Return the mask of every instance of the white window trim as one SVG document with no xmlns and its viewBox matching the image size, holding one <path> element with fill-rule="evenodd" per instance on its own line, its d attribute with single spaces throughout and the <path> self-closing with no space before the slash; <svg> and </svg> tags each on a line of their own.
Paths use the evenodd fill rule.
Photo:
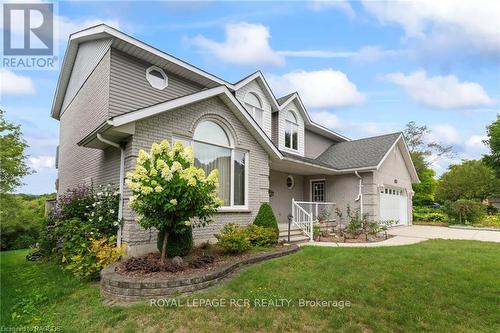
<svg viewBox="0 0 500 333">
<path fill-rule="evenodd" d="M 294 122 L 285 118 L 284 140 L 284 147 L 289 150 L 293 152 L 298 152 L 299 150 L 299 127 L 298 123 L 294 123 Z M 293 127 L 292 130 L 290 133 L 290 147 L 287 147 L 286 144 L 286 134 L 288 127 L 289 124 L 296 127 L 295 128 L 297 133 L 297 149 L 294 149 L 293 146 Z M 286 111 L 289 112 L 293 112 L 291 111 Z"/>
<path fill-rule="evenodd" d="M 248 189 L 249 181 L 249 152 L 246 150 L 238 148 L 235 148 L 233 143 L 230 137 L 228 136 L 230 142 L 230 146 L 223 146 L 208 142 L 200 140 L 196 140 L 180 135 L 172 135 L 172 144 L 175 144 L 176 141 L 185 141 L 189 142 L 191 147 L 193 147 L 195 142 L 203 143 L 230 149 L 231 151 L 231 164 L 230 171 L 231 169 L 230 183 L 230 206 L 222 206 L 218 208 L 217 212 L 245 212 L 249 211 L 248 205 L 249 199 L 248 197 L 249 193 L 249 187 Z M 245 155 L 245 194 L 244 192 L 245 199 L 243 205 L 234 205 L 234 150 L 242 151 Z M 222 126 L 227 136 L 227 130 L 224 126 L 216 122 L 218 124 Z"/>
<path fill-rule="evenodd" d="M 326 178 L 321 178 L 319 179 L 310 179 L 309 184 L 309 194 L 310 202 L 313 202 L 312 197 L 313 197 L 312 188 L 312 183 L 315 182 L 323 181 L 325 185 L 324 186 L 324 201 L 322 202 L 327 202 L 327 185 Z"/>
<path fill-rule="evenodd" d="M 287 189 L 292 190 L 294 188 L 295 184 L 295 180 L 293 176 L 294 175 L 287 175 L 286 181 L 287 180 L 288 180 L 289 177 L 292 181 L 292 182 L 291 186 L 288 186 L 287 184 Z"/>
<path fill-rule="evenodd" d="M 146 70 L 146 79 L 151 86 L 152 87 L 156 89 L 162 90 L 168 87 L 168 77 L 164 71 L 160 68 L 154 65 L 149 67 Z M 164 77 L 164 83 L 160 85 L 158 85 L 149 80 L 149 73 L 154 70 L 155 70 L 161 73 Z"/>
</svg>

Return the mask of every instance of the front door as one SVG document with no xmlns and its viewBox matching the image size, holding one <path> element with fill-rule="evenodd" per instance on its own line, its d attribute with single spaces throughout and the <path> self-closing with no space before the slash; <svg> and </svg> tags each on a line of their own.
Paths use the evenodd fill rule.
<svg viewBox="0 0 500 333">
<path fill-rule="evenodd" d="M 325 180 L 315 180 L 311 181 L 311 201 L 314 202 L 325 202 L 326 200 L 326 184 Z"/>
</svg>

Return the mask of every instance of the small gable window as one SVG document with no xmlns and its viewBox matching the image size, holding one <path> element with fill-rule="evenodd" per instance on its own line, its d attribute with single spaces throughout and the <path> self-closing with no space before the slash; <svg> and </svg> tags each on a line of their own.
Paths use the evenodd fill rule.
<svg viewBox="0 0 500 333">
<path fill-rule="evenodd" d="M 252 116 L 257 123 L 258 125 L 262 127 L 263 121 L 263 112 L 264 114 L 263 107 L 261 101 L 258 96 L 254 93 L 250 92 L 245 97 L 245 104 L 246 108 L 248 111 Z"/>
<path fill-rule="evenodd" d="M 150 85 L 154 88 L 162 90 L 166 88 L 168 85 L 168 78 L 165 73 L 162 69 L 156 66 L 152 66 L 146 69 L 146 78 Z"/>
<path fill-rule="evenodd" d="M 298 122 L 297 117 L 293 111 L 287 111 L 285 115 L 286 124 L 285 125 L 285 147 L 290 149 L 297 150 L 298 150 Z"/>
</svg>

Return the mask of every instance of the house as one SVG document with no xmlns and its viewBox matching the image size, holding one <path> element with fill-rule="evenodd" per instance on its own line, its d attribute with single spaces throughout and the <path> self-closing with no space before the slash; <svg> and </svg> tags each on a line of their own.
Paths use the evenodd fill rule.
<svg viewBox="0 0 500 333">
<path fill-rule="evenodd" d="M 166 139 L 193 145 L 197 164 L 207 171 L 217 167 L 220 174 L 220 197 L 225 201 L 215 217 L 215 222 L 204 228 L 194 229 L 195 240 L 211 239 L 224 223 L 251 224 L 262 202 L 270 202 L 281 225 L 285 225 L 291 212 L 296 227 L 308 235 L 310 222 L 318 216 L 324 207 L 345 209 L 347 205 L 360 210 L 374 220 L 395 220 L 399 224 L 410 224 L 412 216 L 412 184 L 419 181 L 402 134 L 395 133 L 358 140 L 352 140 L 312 121 L 299 95 L 295 93 L 276 99 L 262 74 L 257 72 L 235 83 L 230 83 L 108 26 L 102 24 L 71 34 L 56 90 L 51 113 L 52 117 L 60 121 L 60 135 L 57 156 L 58 179 L 56 185 L 58 194 L 79 184 L 120 183 L 120 215 L 125 220 L 118 239 L 126 243 L 130 256 L 155 250 L 156 231 L 141 229 L 127 203 L 131 191 L 122 185 L 124 174 L 133 168 L 140 149 L 149 149 L 152 143 Z"/>
</svg>

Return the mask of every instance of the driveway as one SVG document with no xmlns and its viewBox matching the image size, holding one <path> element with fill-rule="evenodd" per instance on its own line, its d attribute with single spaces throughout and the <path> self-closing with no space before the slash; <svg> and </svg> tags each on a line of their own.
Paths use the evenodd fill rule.
<svg viewBox="0 0 500 333">
<path fill-rule="evenodd" d="M 412 225 L 414 226 L 395 227 L 390 229 L 388 233 L 395 236 L 406 237 L 420 239 L 446 239 L 469 240 L 500 242 L 500 231 L 479 230 L 451 228 L 436 226 L 428 226 Z"/>
<path fill-rule="evenodd" d="M 408 226 L 394 227 L 388 230 L 388 234 L 396 236 L 384 241 L 371 243 L 347 243 L 325 242 L 309 242 L 299 243 L 299 246 L 312 246 L 335 247 L 372 247 L 389 246 L 408 245 L 418 243 L 430 239 L 445 239 L 468 240 L 472 240 L 496 242 L 500 242 L 500 231 L 479 230 L 451 228 L 435 226 Z"/>
</svg>

